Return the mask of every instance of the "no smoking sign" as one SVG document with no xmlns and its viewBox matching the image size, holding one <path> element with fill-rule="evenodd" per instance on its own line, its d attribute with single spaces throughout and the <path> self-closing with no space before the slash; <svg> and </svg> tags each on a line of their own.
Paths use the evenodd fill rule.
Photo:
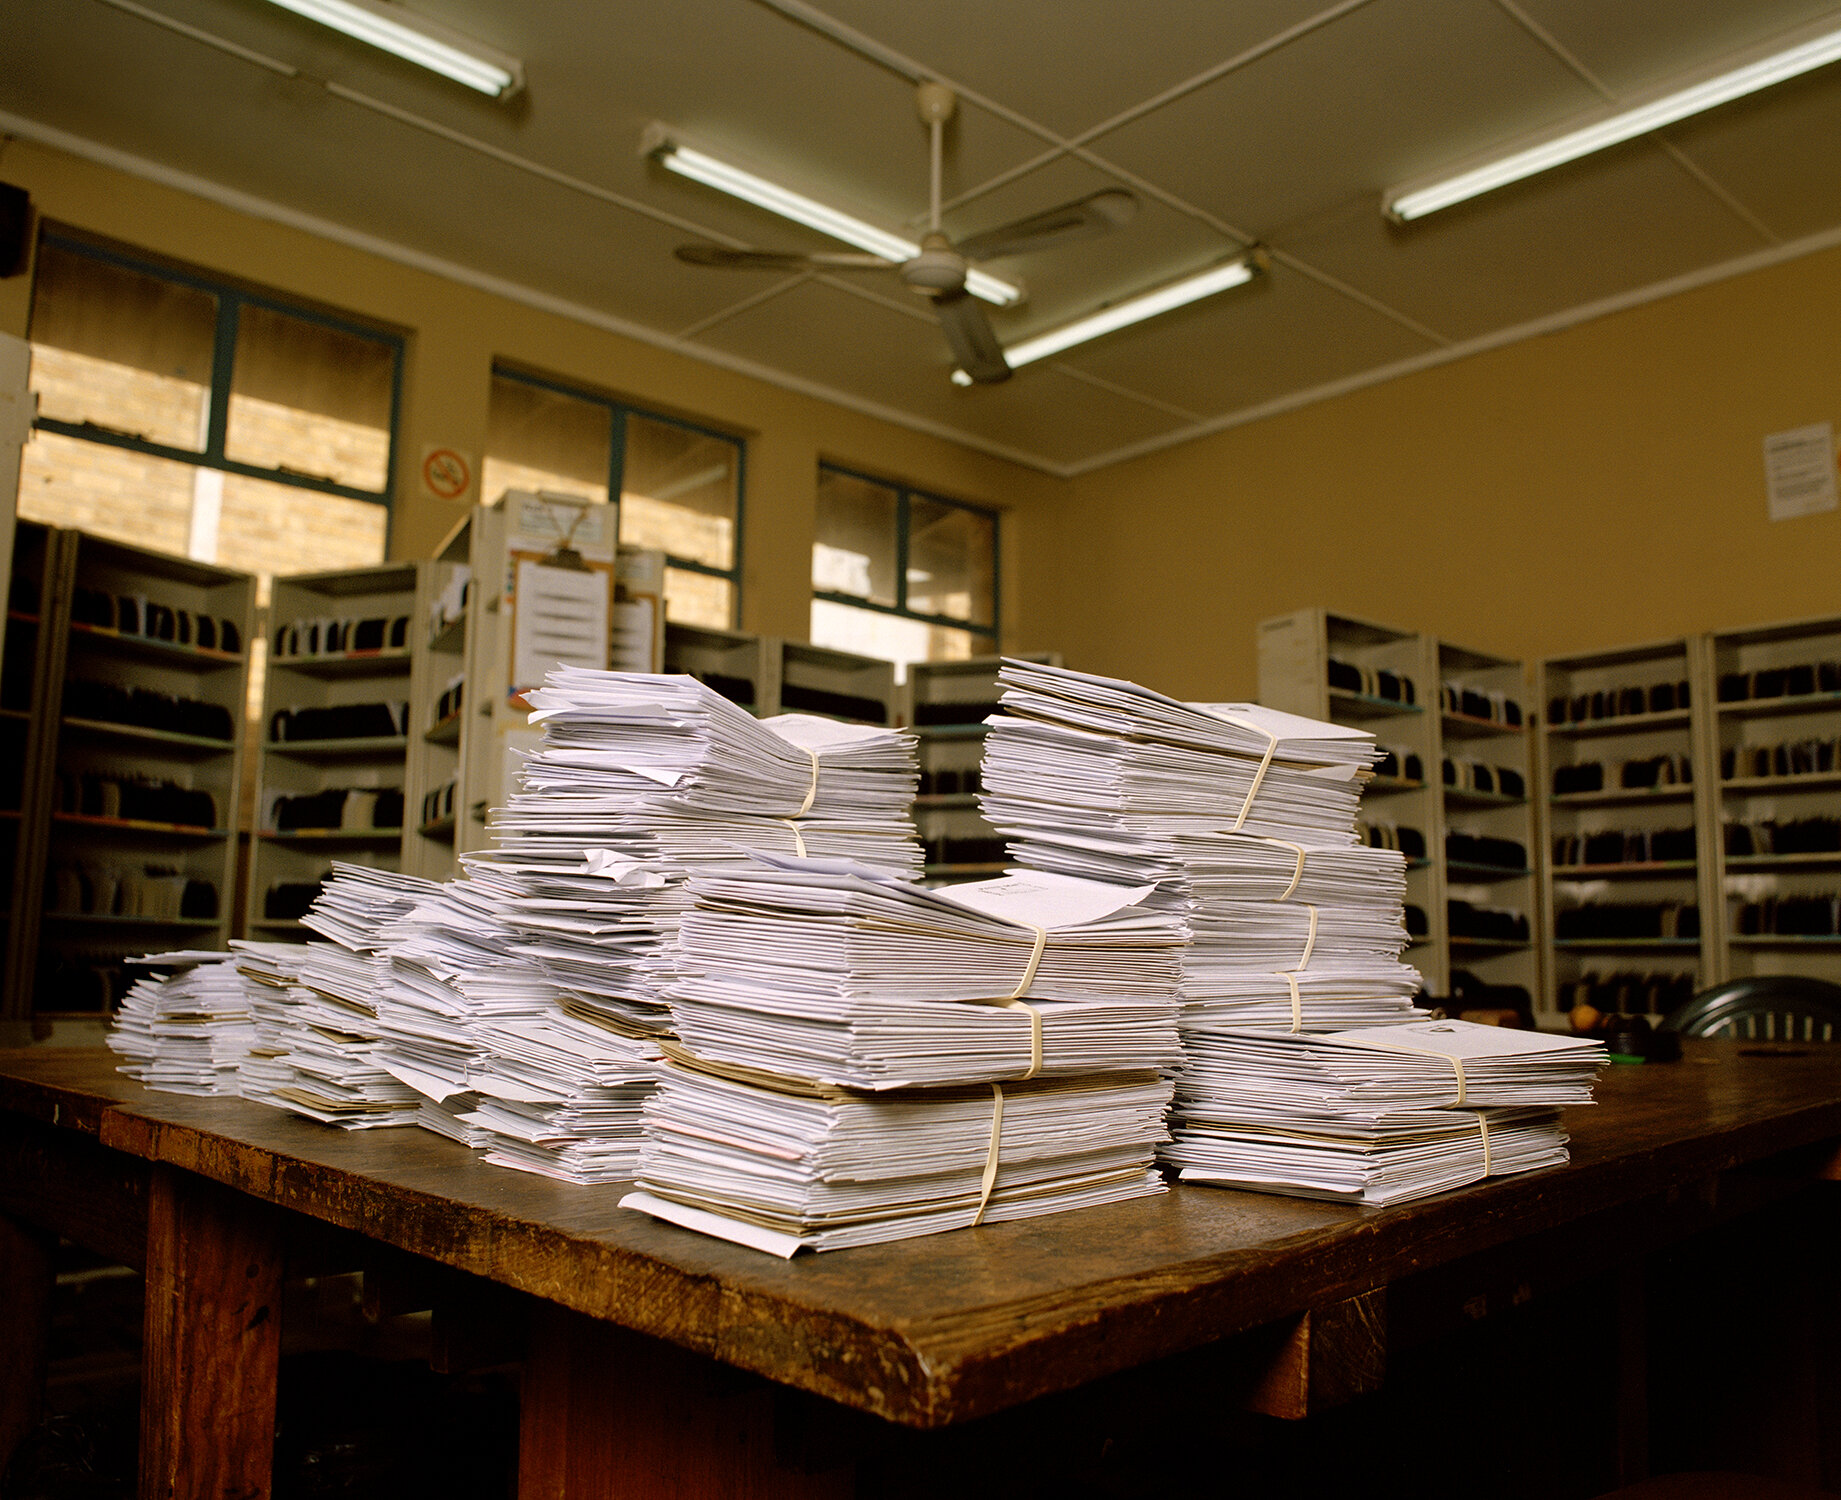
<svg viewBox="0 0 1841 1500">
<path fill-rule="evenodd" d="M 451 447 L 430 445 L 425 448 L 420 473 L 423 490 L 434 498 L 450 501 L 463 499 L 472 488 L 474 467 L 469 455 Z"/>
</svg>

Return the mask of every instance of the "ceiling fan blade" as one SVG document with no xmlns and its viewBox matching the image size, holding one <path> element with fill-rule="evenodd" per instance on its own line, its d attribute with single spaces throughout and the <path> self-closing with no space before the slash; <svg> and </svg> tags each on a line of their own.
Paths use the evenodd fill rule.
<svg viewBox="0 0 1841 1500">
<path fill-rule="evenodd" d="M 1010 378 L 1012 372 L 992 328 L 975 298 L 962 288 L 941 293 L 933 299 L 941 327 L 960 368 L 976 383 L 999 383 Z"/>
<path fill-rule="evenodd" d="M 970 260 L 983 260 L 1030 252 L 1101 235 L 1129 222 L 1138 212 L 1138 199 L 1123 189 L 1106 189 L 1060 206 L 956 242 L 956 251 Z"/>
<path fill-rule="evenodd" d="M 891 269 L 895 263 L 874 254 L 851 252 L 801 254 L 797 253 L 734 249 L 706 244 L 691 244 L 677 247 L 674 253 L 680 261 L 697 266 L 731 269 L 756 269 L 773 271 Z"/>
</svg>

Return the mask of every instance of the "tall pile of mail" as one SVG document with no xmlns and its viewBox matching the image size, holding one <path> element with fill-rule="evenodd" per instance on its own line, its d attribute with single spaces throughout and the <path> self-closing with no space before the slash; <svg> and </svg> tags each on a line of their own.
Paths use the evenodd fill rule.
<svg viewBox="0 0 1841 1500">
<path fill-rule="evenodd" d="M 1152 887 L 1127 888 L 1058 875 L 1016 875 L 935 890 L 850 861 L 764 857 L 752 867 L 693 874 L 670 1004 L 677 1040 L 666 1044 L 662 1084 L 650 1103 L 636 1190 L 622 1201 L 666 1220 L 780 1255 L 866 1244 L 1110 1202 L 1164 1190 L 1155 1168 L 1178 1050 L 1175 994 L 1185 933 L 1180 916 L 1147 906 Z"/>
<path fill-rule="evenodd" d="M 1131 884 L 1154 882 L 1157 902 L 1184 915 L 1192 934 L 1181 977 L 1183 1055 L 1164 1160 L 1184 1179 L 1384 1203 L 1567 1159 L 1557 1105 L 1590 1101 L 1590 1078 L 1604 1051 L 1592 1044 L 1429 1020 L 1412 1006 L 1420 976 L 1404 962 L 1404 856 L 1358 843 L 1355 817 L 1376 753 L 1371 734 L 1248 704 L 1185 704 L 1132 684 L 1014 660 L 1003 665 L 1003 711 L 987 722 L 982 808 L 1023 866 Z M 1479 1058 L 1466 1090 L 1464 1057 Z"/>
</svg>

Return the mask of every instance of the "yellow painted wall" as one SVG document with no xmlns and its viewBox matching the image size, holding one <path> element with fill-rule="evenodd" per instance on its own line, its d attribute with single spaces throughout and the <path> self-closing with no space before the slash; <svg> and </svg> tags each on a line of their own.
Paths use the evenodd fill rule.
<svg viewBox="0 0 1841 1500">
<path fill-rule="evenodd" d="M 1800 615 L 1841 613 L 1841 512 L 1772 524 L 1766 517 L 1761 451 L 1764 434 L 1841 416 L 1841 250 L 1817 254 L 1064 481 L 32 145 L 8 144 L 0 169 L 57 220 L 409 330 L 395 553 L 420 556 L 444 532 L 455 511 L 416 494 L 413 471 L 426 441 L 483 448 L 488 371 L 495 356 L 737 431 L 749 440 L 743 627 L 797 638 L 806 632 L 815 467 L 820 456 L 1006 509 L 1003 591 L 1008 649 L 1060 648 L 1073 666 L 1134 677 L 1183 696 L 1252 696 L 1256 622 L 1304 605 L 1321 605 L 1524 659 Z M 28 304 L 24 277 L 0 283 L 0 331 L 23 332 Z"/>
<path fill-rule="evenodd" d="M 1765 434 L 1841 417 L 1841 249 L 1779 265 L 1219 434 L 1073 481 L 1057 559 L 1082 605 L 1042 623 L 1078 666 L 1141 679 L 1184 697 L 1243 697 L 1256 691 L 1256 622 L 1311 604 L 1525 659 L 1787 618 L 1841 613 L 1841 513 L 1768 521 L 1761 448 Z"/>
<path fill-rule="evenodd" d="M 42 216 L 152 252 L 398 327 L 408 333 L 392 553 L 404 557 L 427 555 L 460 511 L 419 493 L 416 472 L 425 444 L 438 442 L 480 455 L 485 441 L 490 366 L 496 357 L 735 432 L 749 443 L 743 545 L 742 628 L 800 639 L 807 635 L 817 461 L 823 457 L 1004 510 L 1005 645 L 1029 650 L 1046 644 L 1029 624 L 1037 600 L 1052 592 L 1054 583 L 1020 561 L 1035 555 L 1065 485 L 1038 472 L 476 289 L 33 144 L 8 142 L 0 166 L 6 180 L 27 188 Z M 30 302 L 26 277 L 0 282 L 0 331 L 24 335 Z"/>
</svg>

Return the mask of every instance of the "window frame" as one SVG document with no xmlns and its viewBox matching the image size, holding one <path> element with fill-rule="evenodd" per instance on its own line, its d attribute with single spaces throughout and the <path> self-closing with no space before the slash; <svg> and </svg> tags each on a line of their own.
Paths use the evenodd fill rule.
<svg viewBox="0 0 1841 1500">
<path fill-rule="evenodd" d="M 602 407 L 610 416 L 608 495 L 616 501 L 622 496 L 626 450 L 626 419 L 629 415 L 732 444 L 736 450 L 735 505 L 731 567 L 724 569 L 666 552 L 667 568 L 725 580 L 730 585 L 730 630 L 742 616 L 742 568 L 746 496 L 747 442 L 737 434 L 648 408 L 495 360 L 490 371 L 491 379 L 502 378 Z"/>
<path fill-rule="evenodd" d="M 35 416 L 33 428 L 188 465 L 383 506 L 386 514 L 384 547 L 387 558 L 393 530 L 406 346 L 405 336 L 288 300 L 285 296 L 260 292 L 192 270 L 175 267 L 71 235 L 48 226 L 41 231 L 40 244 L 87 257 L 121 269 L 210 294 L 217 299 L 206 443 L 202 450 L 177 448 L 91 423 Z M 375 492 L 288 470 L 264 468 L 226 457 L 229 410 L 240 314 L 245 305 L 258 307 L 388 346 L 394 356 L 384 489 Z"/>
<path fill-rule="evenodd" d="M 939 628 L 959 630 L 988 643 L 988 655 L 997 653 L 1001 636 L 1001 510 L 945 496 L 932 491 L 821 459 L 818 465 L 819 478 L 829 473 L 896 492 L 896 552 L 895 556 L 896 606 L 883 605 L 862 596 L 812 587 L 811 598 L 904 619 Z M 912 610 L 906 607 L 909 583 L 908 574 L 911 504 L 914 499 L 970 513 L 990 521 L 992 543 L 991 566 L 991 623 L 987 626 L 964 619 Z"/>
</svg>

